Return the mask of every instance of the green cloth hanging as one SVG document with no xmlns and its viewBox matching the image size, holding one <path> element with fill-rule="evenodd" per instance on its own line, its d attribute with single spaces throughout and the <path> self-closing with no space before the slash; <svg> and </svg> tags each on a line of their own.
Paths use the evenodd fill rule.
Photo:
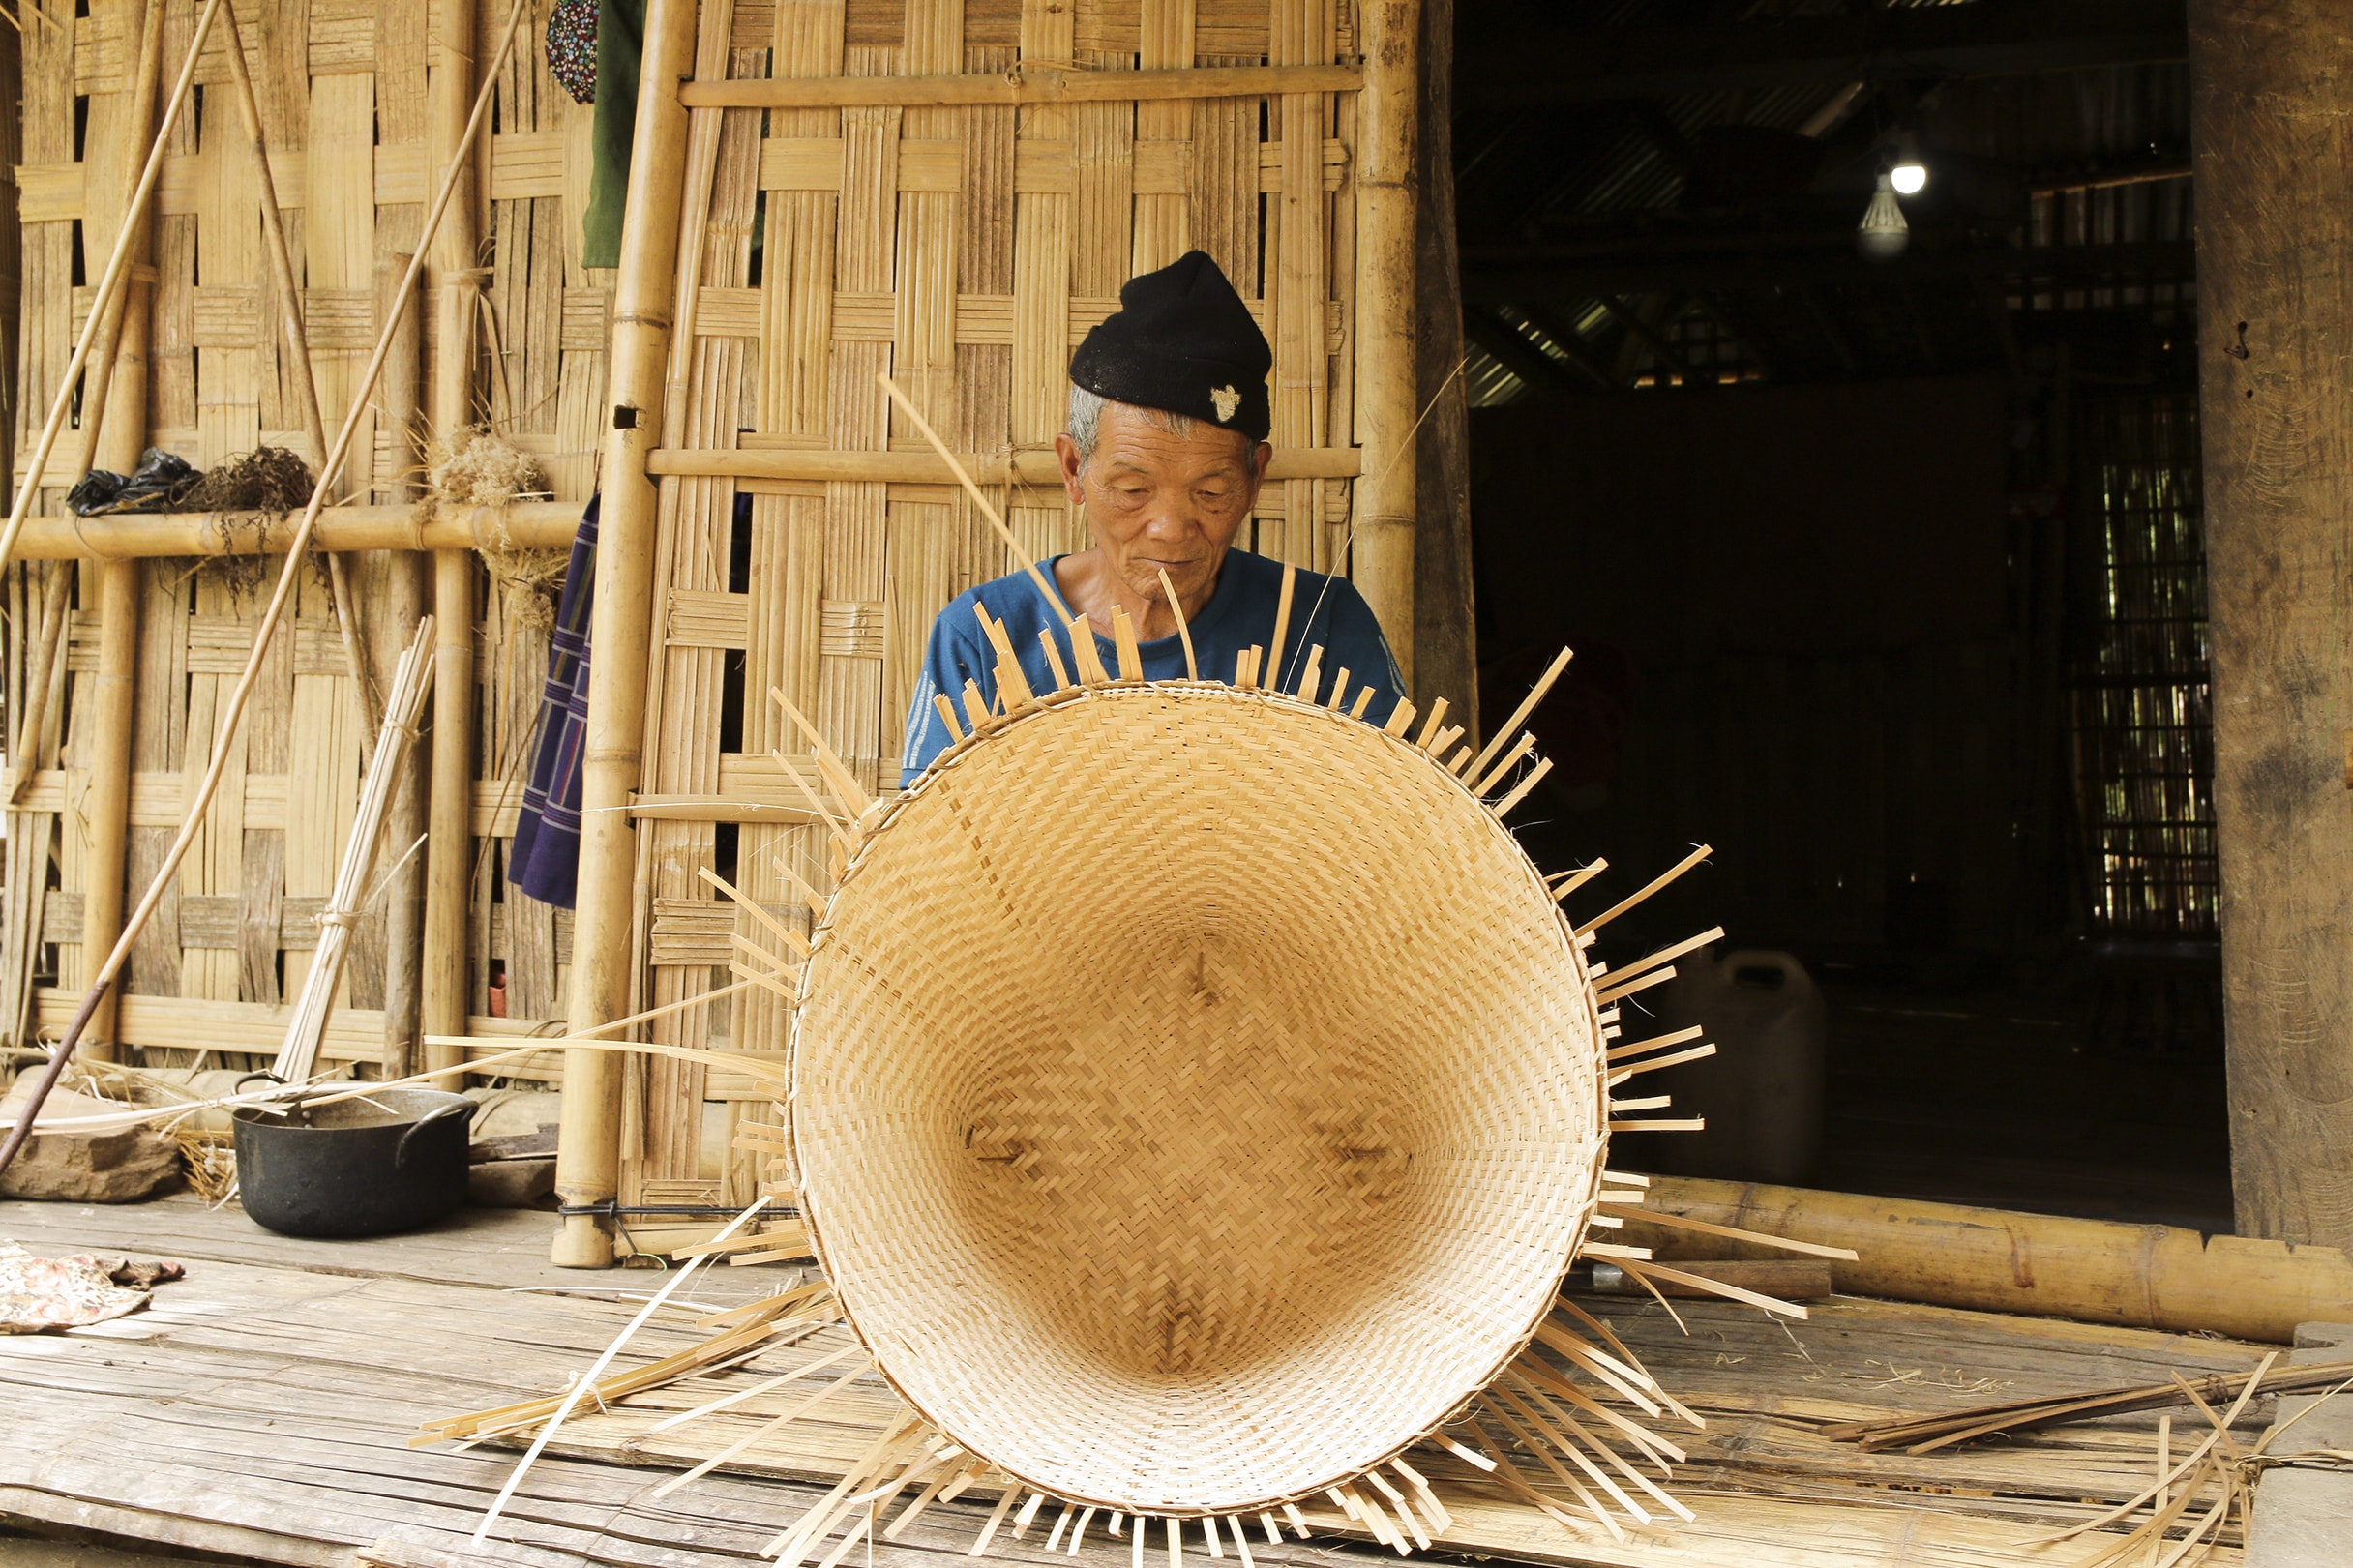
<svg viewBox="0 0 2353 1568">
<path fill-rule="evenodd" d="M 638 100 L 643 38 L 645 0 L 599 0 L 590 195 L 583 221 L 583 265 L 593 269 L 618 266 Z"/>
</svg>

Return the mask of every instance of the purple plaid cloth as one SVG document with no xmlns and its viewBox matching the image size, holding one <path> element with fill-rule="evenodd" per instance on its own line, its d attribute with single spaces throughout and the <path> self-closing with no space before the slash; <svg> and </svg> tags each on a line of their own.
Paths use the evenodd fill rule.
<svg viewBox="0 0 2353 1568">
<path fill-rule="evenodd" d="M 539 742 L 507 861 L 511 884 L 534 899 L 565 908 L 574 906 L 581 835 L 581 759 L 588 707 L 589 645 L 600 497 L 589 499 L 574 542 L 551 637 L 549 671 L 543 693 Z"/>
</svg>

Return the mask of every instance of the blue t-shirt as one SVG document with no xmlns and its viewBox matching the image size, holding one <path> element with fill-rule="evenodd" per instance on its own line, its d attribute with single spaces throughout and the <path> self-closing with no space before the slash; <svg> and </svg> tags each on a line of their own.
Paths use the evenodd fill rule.
<svg viewBox="0 0 2353 1568">
<path fill-rule="evenodd" d="M 944 693 L 962 715 L 964 684 L 973 681 L 992 709 L 997 706 L 996 653 L 973 611 L 975 602 L 1005 625 L 1025 677 L 1034 692 L 1052 691 L 1056 683 L 1038 634 L 1051 631 L 1065 669 L 1078 678 L 1068 633 L 1025 572 L 1015 572 L 959 595 L 936 619 L 907 721 L 901 783 L 906 788 L 950 745 L 950 736 L 934 705 L 933 696 Z M 1302 569 L 1295 580 L 1292 612 L 1279 667 L 1282 690 L 1296 692 L 1309 648 L 1321 645 L 1319 695 L 1327 695 L 1337 669 L 1350 671 L 1343 706 L 1354 707 L 1359 688 L 1370 686 L 1375 693 L 1362 717 L 1376 725 L 1385 723 L 1403 691 L 1403 679 L 1375 616 L 1352 582 Z M 1284 568 L 1280 563 L 1236 548 L 1224 558 L 1211 599 L 1188 627 L 1201 677 L 1231 682 L 1243 650 L 1271 642 Z M 1149 679 L 1182 679 L 1186 673 L 1182 639 L 1175 635 L 1139 644 L 1144 673 Z M 1093 627 L 1101 665 L 1117 678 L 1117 648 L 1107 627 Z M 1273 685 L 1271 669 L 1261 682 Z M 1054 561 L 1040 567 L 1050 576 Z"/>
</svg>

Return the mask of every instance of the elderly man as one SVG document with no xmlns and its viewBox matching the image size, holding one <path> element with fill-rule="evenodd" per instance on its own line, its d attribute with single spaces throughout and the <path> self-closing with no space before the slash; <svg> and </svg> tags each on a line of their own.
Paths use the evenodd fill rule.
<svg viewBox="0 0 2353 1568">
<path fill-rule="evenodd" d="M 1231 680 L 1242 650 L 1273 640 L 1283 571 L 1280 564 L 1231 547 L 1254 506 L 1269 461 L 1271 349 L 1236 291 L 1210 256 L 1197 251 L 1122 287 L 1119 311 L 1092 330 L 1071 361 L 1068 431 L 1055 442 L 1069 501 L 1084 509 L 1094 547 L 1045 563 L 1071 612 L 1087 617 L 1105 668 L 1117 668 L 1112 613 L 1122 608 L 1136 626 L 1145 675 L 1160 680 L 1185 675 L 1184 648 L 1160 576 L 1176 589 L 1202 676 Z M 909 785 L 950 743 L 932 698 L 942 692 L 955 702 L 968 680 L 996 706 L 995 653 L 972 609 L 976 602 L 1006 626 L 1029 686 L 1043 691 L 1056 685 L 1038 634 L 1052 635 L 1066 667 L 1075 669 L 1066 629 L 1025 572 L 1015 572 L 962 594 L 939 614 L 930 634 L 924 668 L 908 716 L 901 784 Z M 1402 679 L 1372 610 L 1347 580 L 1300 571 L 1283 648 L 1269 654 L 1264 681 L 1296 691 L 1310 647 L 1321 646 L 1325 689 L 1338 668 L 1374 694 L 1362 717 L 1384 724 L 1402 692 Z"/>
</svg>

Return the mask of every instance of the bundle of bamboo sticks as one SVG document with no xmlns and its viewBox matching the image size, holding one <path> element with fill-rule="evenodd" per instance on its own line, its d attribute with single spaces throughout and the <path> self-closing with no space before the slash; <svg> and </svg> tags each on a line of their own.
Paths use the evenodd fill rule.
<svg viewBox="0 0 2353 1568">
<path fill-rule="evenodd" d="M 368 901 L 369 881 L 377 854 L 384 822 L 400 781 L 402 763 L 417 738 L 416 726 L 433 683 L 434 618 L 425 614 L 396 668 L 379 735 L 368 766 L 354 820 L 331 896 L 317 917 L 321 934 L 272 1072 L 282 1081 L 300 1084 L 312 1076 L 338 990 L 354 925 Z"/>
</svg>

